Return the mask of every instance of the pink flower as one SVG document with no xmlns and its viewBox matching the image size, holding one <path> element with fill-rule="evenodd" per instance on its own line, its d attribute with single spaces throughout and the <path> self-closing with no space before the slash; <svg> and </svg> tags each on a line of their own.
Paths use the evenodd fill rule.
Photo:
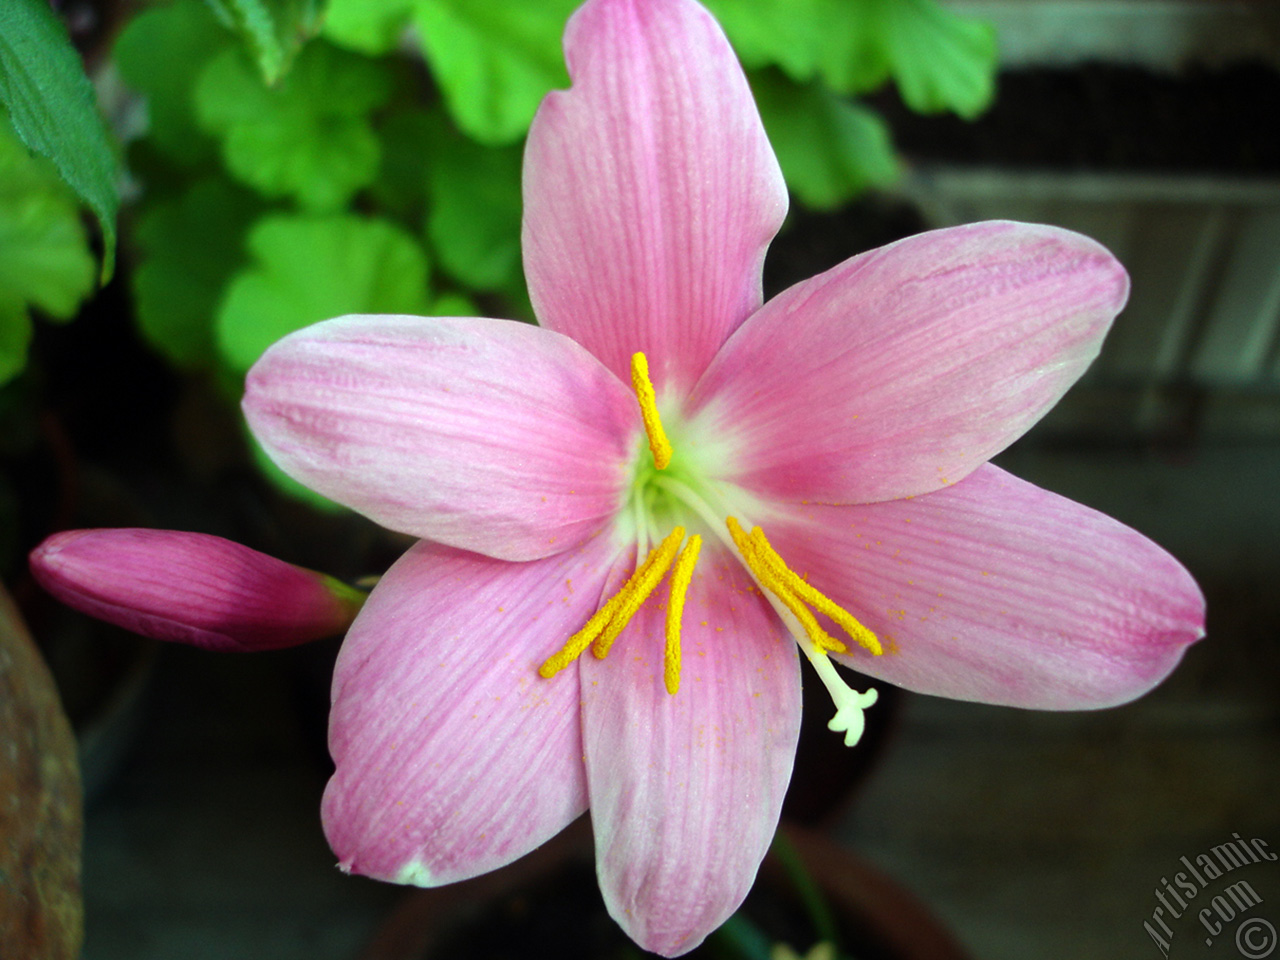
<svg viewBox="0 0 1280 960">
<path fill-rule="evenodd" d="M 29 565 L 38 582 L 50 593 L 73 608 L 151 638 L 181 642 L 216 651 L 240 651 L 282 648 L 342 633 L 350 625 L 362 603 L 363 594 L 326 575 L 304 569 L 217 536 L 174 531 L 126 528 L 66 531 L 49 537 L 32 552 Z"/>
<path fill-rule="evenodd" d="M 319 324 L 280 341 L 250 371 L 244 407 L 252 429 L 287 473 L 390 528 L 423 538 L 383 578 L 349 632 L 335 671 L 330 742 L 337 769 L 323 800 L 324 827 L 344 869 L 391 881 L 435 886 L 491 870 L 538 846 L 590 807 L 602 890 L 613 917 L 644 947 L 672 957 L 691 949 L 741 903 L 772 836 L 794 759 L 803 652 L 837 703 L 833 726 L 855 739 L 873 694 L 850 690 L 832 660 L 914 690 L 970 700 L 1052 709 L 1093 708 L 1132 700 L 1159 682 L 1203 631 L 1203 598 L 1185 570 L 1159 547 L 1118 523 L 985 464 L 1047 411 L 1091 361 L 1128 292 L 1124 269 L 1096 242 L 1056 228 L 997 222 L 927 233 L 851 259 L 761 305 L 760 264 L 786 210 L 786 191 L 739 66 L 714 20 L 691 0 L 592 0 L 572 17 L 564 40 L 573 87 L 548 96 L 531 129 L 525 159 L 524 265 L 541 328 L 493 319 L 349 316 Z"/>
</svg>

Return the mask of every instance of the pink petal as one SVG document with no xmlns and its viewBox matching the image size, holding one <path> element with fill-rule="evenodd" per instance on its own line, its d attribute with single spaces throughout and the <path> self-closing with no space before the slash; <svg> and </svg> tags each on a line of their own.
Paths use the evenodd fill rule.
<svg viewBox="0 0 1280 960">
<path fill-rule="evenodd" d="M 667 694 L 663 678 L 665 585 L 644 604 L 604 661 L 587 654 L 582 658 L 583 732 L 600 884 L 611 915 L 639 945 L 669 957 L 690 951 L 740 905 L 772 838 L 794 759 L 801 705 L 797 648 L 737 562 L 716 548 L 709 548 L 698 562 L 683 618 L 683 668 L 679 692 Z"/>
<path fill-rule="evenodd" d="M 327 836 L 344 870 L 397 882 L 431 886 L 478 875 L 508 863 L 549 839 L 587 808 L 579 717 L 579 687 L 576 671 L 566 670 L 547 681 L 536 670 L 596 611 L 606 575 L 618 552 L 606 536 L 539 562 L 511 563 L 421 542 L 388 570 L 348 635 L 335 668 L 329 746 L 337 768 L 324 796 L 322 815 Z"/>
<path fill-rule="evenodd" d="M 180 531 L 122 528 L 66 531 L 47 538 L 30 556 L 31 571 L 41 586 L 68 606 L 136 633 L 156 639 L 186 643 L 211 650 L 236 652 L 282 648 L 342 633 L 358 612 L 364 595 L 329 576 L 295 566 L 221 537 Z"/>
<path fill-rule="evenodd" d="M 534 120 L 525 151 L 523 252 L 530 294 L 541 324 L 579 340 L 625 381 L 633 351 L 647 352 L 656 385 L 688 391 L 731 331 L 761 303 L 760 278 L 764 252 L 786 214 L 787 192 L 740 66 L 716 22 L 691 0 L 592 0 L 569 19 L 564 44 L 573 87 L 548 95 Z"/>
<path fill-rule="evenodd" d="M 309 327 L 276 343 L 249 372 L 243 408 L 250 425 L 271 456 L 293 478 L 392 529 L 507 560 L 531 560 L 573 546 L 596 531 L 618 509 L 641 427 L 632 392 L 577 344 L 563 336 L 525 324 L 480 318 L 424 318 L 397 316 L 348 316 Z"/>
<path fill-rule="evenodd" d="M 1187 646 L 1204 635 L 1204 600 L 1194 580 L 1174 558 L 1144 536 L 1108 517 L 987 465 L 952 487 L 917 498 L 859 506 L 799 507 L 794 521 L 774 523 L 768 532 L 784 559 L 879 635 L 887 651 L 878 657 L 858 653 L 837 658 L 863 672 L 909 689 L 951 698 L 1043 709 L 1089 709 L 1125 703 L 1150 690 L 1173 670 Z"/>
<path fill-rule="evenodd" d="M 1088 238 L 1058 228 L 989 221 L 918 235 L 853 258 L 780 294 L 738 330 L 697 387 L 691 407 L 706 406 L 709 428 L 730 435 L 740 451 L 738 481 L 758 492 L 792 501 L 873 502 L 928 492 L 959 480 L 1023 433 L 1049 409 L 1092 361 L 1111 322 L 1127 298 L 1128 282 L 1123 268 L 1104 248 Z"/>
</svg>

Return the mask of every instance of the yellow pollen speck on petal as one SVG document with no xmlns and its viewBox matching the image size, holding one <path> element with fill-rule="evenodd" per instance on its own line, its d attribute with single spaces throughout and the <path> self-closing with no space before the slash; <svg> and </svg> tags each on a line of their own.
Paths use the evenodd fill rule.
<svg viewBox="0 0 1280 960">
<path fill-rule="evenodd" d="M 681 657 L 681 620 L 687 592 L 701 545 L 701 537 L 695 534 L 691 536 L 676 560 L 671 575 L 665 630 L 664 667 L 664 682 L 668 693 L 673 695 L 678 692 L 680 681 Z"/>
<path fill-rule="evenodd" d="M 673 448 L 664 431 L 657 408 L 655 391 L 649 376 L 647 360 L 643 352 L 637 352 L 632 356 L 631 365 L 632 384 L 636 393 L 646 434 L 656 468 L 660 470 L 665 469 L 672 459 Z"/>
</svg>

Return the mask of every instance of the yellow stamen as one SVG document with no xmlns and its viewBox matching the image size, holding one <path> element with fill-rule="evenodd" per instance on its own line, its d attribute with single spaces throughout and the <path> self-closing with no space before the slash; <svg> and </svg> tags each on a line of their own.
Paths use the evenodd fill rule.
<svg viewBox="0 0 1280 960">
<path fill-rule="evenodd" d="M 772 569 L 780 578 L 784 578 L 787 585 L 798 597 L 829 617 L 845 630 L 851 639 L 874 655 L 882 655 L 883 649 L 875 634 L 845 610 L 798 575 L 791 571 L 767 539 L 761 528 L 756 526 L 750 536 L 760 544 L 763 554 Z"/>
<path fill-rule="evenodd" d="M 656 394 L 649 376 L 647 359 L 641 351 L 632 355 L 631 366 L 632 382 L 639 402 L 642 419 L 656 468 L 660 470 L 665 469 L 671 460 L 673 449 L 664 431 L 656 405 Z"/>
<path fill-rule="evenodd" d="M 619 590 L 580 630 L 570 637 L 562 649 L 543 663 L 538 672 L 543 678 L 550 678 L 572 662 L 594 643 L 593 652 L 597 658 L 603 658 L 614 641 L 672 564 L 685 533 L 684 527 L 676 527 L 666 539 L 649 553 L 648 557 Z"/>
<path fill-rule="evenodd" d="M 845 646 L 824 631 L 804 604 L 808 604 L 837 622 L 853 640 L 875 655 L 882 654 L 882 648 L 876 636 L 845 610 L 790 569 L 769 543 L 760 527 L 756 526 L 748 537 L 735 517 L 726 518 L 727 527 L 744 560 L 765 587 L 771 591 L 795 615 L 816 648 L 826 651 L 845 652 Z"/>
<path fill-rule="evenodd" d="M 742 529 L 735 517 L 728 517 L 727 523 L 730 533 L 749 567 L 757 574 L 762 586 L 771 591 L 796 617 L 815 646 L 821 651 L 846 652 L 846 646 L 825 632 L 817 622 L 813 615 L 788 586 L 785 580 L 780 579 L 766 556 L 762 555 L 760 544 Z"/>
<path fill-rule="evenodd" d="M 651 553 L 652 562 L 646 562 L 641 576 L 625 584 L 619 595 L 621 602 L 610 623 L 593 645 L 592 652 L 596 658 L 603 659 L 617 638 L 635 613 L 656 587 L 670 567 L 685 536 L 685 528 L 678 526 Z"/>
<path fill-rule="evenodd" d="M 674 695 L 679 690 L 681 662 L 681 636 L 682 614 L 688 589 L 701 545 L 701 537 L 695 534 L 691 536 L 676 560 L 671 574 L 666 624 L 666 642 L 664 652 L 664 683 L 669 694 Z"/>
</svg>

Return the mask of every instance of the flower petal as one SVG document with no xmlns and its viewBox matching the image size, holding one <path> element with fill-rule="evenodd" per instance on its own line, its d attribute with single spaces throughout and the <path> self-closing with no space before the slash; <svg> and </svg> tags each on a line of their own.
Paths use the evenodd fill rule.
<svg viewBox="0 0 1280 960">
<path fill-rule="evenodd" d="M 335 667 L 329 746 L 337 769 L 326 790 L 321 817 L 342 869 L 390 881 L 429 886 L 460 880 L 497 868 L 545 842 L 586 809 L 576 671 L 568 670 L 546 681 L 536 671 L 594 612 L 617 548 L 601 536 L 576 549 L 539 561 L 514 564 L 423 542 L 412 549 L 385 574 L 348 635 Z"/>
<path fill-rule="evenodd" d="M 879 657 L 857 654 L 837 658 L 863 672 L 915 691 L 957 699 L 1044 709 L 1087 709 L 1121 704 L 1146 693 L 1173 670 L 1187 646 L 1204 635 L 1204 599 L 1190 575 L 1173 557 L 1141 534 L 1102 514 L 986 465 L 958 484 L 921 497 L 869 505 L 804 507 L 792 521 L 775 522 L 768 533 L 785 561 L 879 635 L 887 651 Z"/>
<path fill-rule="evenodd" d="M 787 192 L 742 71 L 718 24 L 691 0 L 592 0 L 569 19 L 564 44 L 573 87 L 548 95 L 534 120 L 525 150 L 523 250 L 530 295 L 541 324 L 579 340 L 625 381 L 633 352 L 647 352 L 657 387 L 688 391 L 732 330 L 760 304 L 762 257 L 786 214 Z"/>
<path fill-rule="evenodd" d="M 737 481 L 765 495 L 789 500 L 865 503 L 925 493 L 958 480 L 1020 436 L 1052 406 L 1092 361 L 1111 322 L 1127 298 L 1128 282 L 1123 268 L 1104 248 L 1088 238 L 1058 228 L 1002 222 L 987 222 L 925 233 L 861 255 L 789 289 L 771 301 L 736 332 L 697 387 L 690 407 L 709 419 L 707 429 L 729 433 L 740 452 Z"/>
<path fill-rule="evenodd" d="M 739 564 L 723 551 L 712 547 L 699 559 L 684 611 L 683 668 L 678 693 L 665 692 L 663 662 L 664 586 L 642 606 L 605 660 L 582 657 L 583 734 L 600 884 L 611 915 L 641 947 L 670 957 L 689 951 L 736 909 L 749 890 L 775 829 L 795 754 L 801 705 L 797 649 Z"/>
<path fill-rule="evenodd" d="M 425 318 L 398 316 L 350 316 L 317 324 L 282 339 L 265 353 L 248 375 L 243 407 L 250 426 L 274 460 L 296 480 L 392 529 L 507 560 L 533 560 L 579 543 L 617 511 L 624 490 L 627 460 L 634 455 L 641 427 L 632 393 L 577 344 L 563 336 L 525 324 L 481 318 Z"/>
<path fill-rule="evenodd" d="M 342 633 L 359 611 L 364 595 L 331 577 L 293 565 L 221 537 L 180 531 L 130 528 L 63 531 L 48 538 L 31 553 L 30 567 L 38 582 L 56 598 L 75 609 L 147 637 L 189 644 L 218 652 L 239 652 L 282 648 Z"/>
</svg>

